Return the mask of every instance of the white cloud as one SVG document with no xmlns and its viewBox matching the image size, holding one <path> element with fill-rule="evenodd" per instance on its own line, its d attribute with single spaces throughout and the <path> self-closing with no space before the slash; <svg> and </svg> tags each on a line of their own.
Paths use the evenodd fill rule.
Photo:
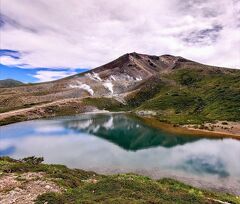
<svg viewBox="0 0 240 204">
<path fill-rule="evenodd" d="M 114 0 L 67 0 L 40 0 L 36 1 L 26 0 L 1 0 L 1 12 L 4 16 L 5 23 L 1 30 L 1 49 L 7 49 L 18 50 L 22 54 L 20 59 L 14 59 L 14 62 L 5 59 L 4 64 L 27 64 L 32 67 L 63 67 L 67 68 L 88 67 L 93 68 L 114 59 L 127 52 L 136 52 L 160 55 L 168 53 L 175 55 L 179 55 L 199 62 L 221 66 L 234 67 L 240 67 L 240 36 L 239 32 L 240 26 L 240 15 L 239 13 L 240 1 L 236 0 L 221 0 L 217 1 L 213 0 L 188 0 L 184 1 L 178 0 L 172 0 L 168 1 L 164 0 L 124 0 L 120 1 Z M 199 43 L 188 43 L 183 39 L 198 37 L 201 32 L 206 32 L 206 37 L 203 35 Z M 217 26 L 221 26 L 220 30 L 216 31 L 214 35 L 207 32 L 206 30 L 212 29 Z M 213 39 L 209 36 L 215 36 Z"/>
<path fill-rule="evenodd" d="M 0 63 L 5 65 L 9 65 L 9 66 L 18 64 L 18 60 L 10 56 L 0 56 Z"/>
<path fill-rule="evenodd" d="M 34 75 L 32 76 L 38 79 L 38 82 L 42 82 L 55 80 L 69 76 L 76 74 L 78 72 L 70 71 L 36 71 L 38 72 Z"/>
</svg>

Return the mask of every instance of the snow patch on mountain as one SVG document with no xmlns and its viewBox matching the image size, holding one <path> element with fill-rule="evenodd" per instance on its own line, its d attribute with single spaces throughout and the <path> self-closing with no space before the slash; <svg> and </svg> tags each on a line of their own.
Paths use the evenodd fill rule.
<svg viewBox="0 0 240 204">
<path fill-rule="evenodd" d="M 103 83 L 103 86 L 107 89 L 113 94 L 113 84 L 109 81 L 107 81 Z"/>
<path fill-rule="evenodd" d="M 95 78 L 97 80 L 102 81 L 102 80 L 99 76 L 98 74 L 93 72 L 92 74 L 93 78 Z"/>
<path fill-rule="evenodd" d="M 122 81 L 120 80 L 129 81 L 139 81 L 143 80 L 141 76 L 135 77 L 133 77 L 127 74 L 120 74 L 118 75 L 110 75 L 108 79 L 108 81 Z"/>
<path fill-rule="evenodd" d="M 89 79 L 95 80 L 91 74 L 92 73 L 89 73 L 85 74 L 85 76 L 91 78 Z"/>
<path fill-rule="evenodd" d="M 140 77 L 138 78 L 137 76 L 136 81 L 141 81 L 143 79 Z"/>
<path fill-rule="evenodd" d="M 86 76 L 93 80 L 98 81 L 102 81 L 102 80 L 99 76 L 98 74 L 93 72 L 92 74 L 90 73 L 88 73 L 84 76 Z"/>
<path fill-rule="evenodd" d="M 73 88 L 82 89 L 86 91 L 91 95 L 93 96 L 94 95 L 94 91 L 93 90 L 89 85 L 81 83 L 82 82 L 76 82 L 78 83 L 74 85 L 72 84 L 68 86 L 71 88 Z"/>
<path fill-rule="evenodd" d="M 112 74 L 110 77 L 110 80 L 116 81 L 116 79 Z"/>
<path fill-rule="evenodd" d="M 127 74 L 121 74 L 117 75 L 112 75 L 109 77 L 110 81 L 117 81 L 121 80 L 130 81 L 134 81 L 135 79 Z M 139 79 L 142 77 L 138 78 Z"/>
<path fill-rule="evenodd" d="M 126 75 L 127 80 L 132 81 L 134 81 L 134 78 L 128 75 Z"/>
</svg>

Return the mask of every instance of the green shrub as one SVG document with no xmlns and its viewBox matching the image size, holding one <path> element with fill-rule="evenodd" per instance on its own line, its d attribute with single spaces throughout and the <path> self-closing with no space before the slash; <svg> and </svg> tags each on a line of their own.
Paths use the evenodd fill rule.
<svg viewBox="0 0 240 204">
<path fill-rule="evenodd" d="M 30 164 L 37 165 L 43 162 L 44 161 L 43 157 L 39 157 L 31 156 L 32 157 L 27 157 L 22 159 L 22 161 Z"/>
</svg>

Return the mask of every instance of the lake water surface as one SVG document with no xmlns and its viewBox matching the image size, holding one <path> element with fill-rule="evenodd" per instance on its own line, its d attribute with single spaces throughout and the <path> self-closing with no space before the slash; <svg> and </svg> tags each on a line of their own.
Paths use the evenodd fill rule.
<svg viewBox="0 0 240 204">
<path fill-rule="evenodd" d="M 15 158 L 21 158 L 29 156 L 43 156 L 46 163 L 55 163 L 67 165 L 69 167 L 84 169 L 106 174 L 111 173 L 134 172 L 150 176 L 154 178 L 171 177 L 179 179 L 198 186 L 230 191 L 239 194 L 240 184 L 240 141 L 232 139 L 212 139 L 189 136 L 171 134 L 151 127 L 134 117 L 124 114 L 84 114 L 80 116 L 77 116 L 38 120 L 18 123 L 0 127 L 0 156 L 6 155 Z"/>
</svg>

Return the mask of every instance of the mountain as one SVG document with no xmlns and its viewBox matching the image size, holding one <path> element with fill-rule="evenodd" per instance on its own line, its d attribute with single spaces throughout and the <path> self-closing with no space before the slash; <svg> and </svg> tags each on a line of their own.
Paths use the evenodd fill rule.
<svg viewBox="0 0 240 204">
<path fill-rule="evenodd" d="M 79 113 L 96 107 L 100 109 L 119 110 L 131 110 L 144 115 L 146 111 L 151 112 L 160 120 L 178 124 L 197 123 L 201 123 L 207 121 L 221 120 L 240 121 L 240 70 L 236 69 L 223 68 L 206 65 L 189 60 L 182 57 L 167 55 L 157 56 L 134 53 L 128 53 L 109 63 L 86 72 L 51 82 L 21 86 L 8 89 L 0 88 L 0 112 L 32 107 L 30 115 L 28 112 L 28 119 L 52 115 L 62 115 Z M 21 113 L 19 118 L 23 120 Z"/>
<path fill-rule="evenodd" d="M 0 88 L 4 88 L 15 87 L 21 85 L 23 85 L 23 83 L 19 81 L 11 79 L 7 79 L 3 80 L 0 80 Z"/>
</svg>

